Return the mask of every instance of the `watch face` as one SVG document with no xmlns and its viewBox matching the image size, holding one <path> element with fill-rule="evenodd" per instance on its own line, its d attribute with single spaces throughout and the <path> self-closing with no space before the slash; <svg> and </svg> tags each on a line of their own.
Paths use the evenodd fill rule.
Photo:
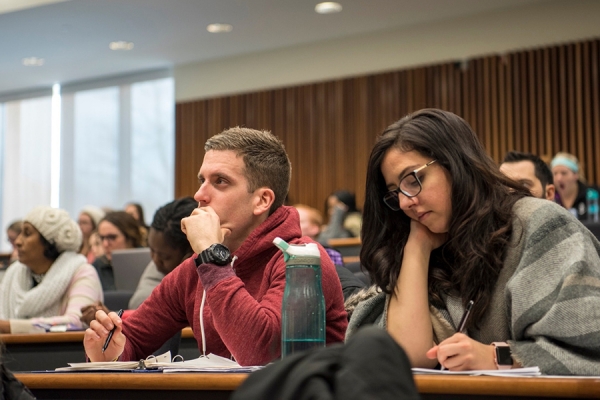
<svg viewBox="0 0 600 400">
<path fill-rule="evenodd" d="M 213 253 L 216 259 L 220 261 L 225 263 L 229 261 L 230 253 L 228 249 L 224 246 L 219 244 L 220 245 L 216 245 L 213 249 Z"/>
<path fill-rule="evenodd" d="M 496 351 L 497 361 L 498 365 L 512 365 L 513 361 L 511 356 L 510 347 L 504 346 L 498 346 L 496 347 Z"/>
</svg>

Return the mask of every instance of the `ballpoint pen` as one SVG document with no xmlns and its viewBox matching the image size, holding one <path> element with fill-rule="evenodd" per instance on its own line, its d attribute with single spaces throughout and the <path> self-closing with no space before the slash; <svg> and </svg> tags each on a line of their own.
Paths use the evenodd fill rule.
<svg viewBox="0 0 600 400">
<path fill-rule="evenodd" d="M 115 330 L 116 329 L 116 325 L 109 333 L 107 338 L 102 348 L 102 353 L 104 353 L 106 349 L 107 349 L 112 338 Z M 123 309 L 120 309 L 117 313 L 117 314 L 119 318 L 121 317 L 123 313 Z"/>
<path fill-rule="evenodd" d="M 474 300 L 470 300 L 467 304 L 464 312 L 459 323 L 458 330 L 457 328 L 457 333 L 463 333 L 464 330 L 471 310 L 474 304 Z M 441 370 L 445 370 L 445 368 L 442 364 L 441 369 Z"/>
<path fill-rule="evenodd" d="M 460 321 L 457 332 L 462 334 L 464 330 L 466 325 L 467 320 L 473 305 L 474 305 L 474 301 L 470 300 L 467 304 L 465 310 L 465 311 Z"/>
</svg>

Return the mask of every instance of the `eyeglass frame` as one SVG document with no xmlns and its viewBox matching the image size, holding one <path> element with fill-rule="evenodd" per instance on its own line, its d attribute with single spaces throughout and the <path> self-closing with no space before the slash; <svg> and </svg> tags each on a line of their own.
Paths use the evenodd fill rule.
<svg viewBox="0 0 600 400">
<path fill-rule="evenodd" d="M 422 184 L 420 180 L 416 174 L 431 165 L 437 161 L 436 158 L 420 167 L 407 174 L 401 179 L 397 188 L 389 191 L 384 195 L 382 199 L 385 205 L 389 207 L 393 211 L 400 211 L 399 200 L 399 194 L 401 193 L 409 198 L 413 198 L 419 195 L 423 188 Z M 419 185 L 419 189 L 416 194 L 412 195 L 407 193 L 400 188 L 403 180 L 410 176 L 413 176 Z M 387 199 L 393 200 L 393 203 L 389 203 Z"/>
<path fill-rule="evenodd" d="M 98 236 L 100 239 L 100 243 L 104 242 L 105 240 L 111 243 L 117 240 L 120 236 L 119 234 L 114 234 L 102 235 L 98 234 Z"/>
</svg>

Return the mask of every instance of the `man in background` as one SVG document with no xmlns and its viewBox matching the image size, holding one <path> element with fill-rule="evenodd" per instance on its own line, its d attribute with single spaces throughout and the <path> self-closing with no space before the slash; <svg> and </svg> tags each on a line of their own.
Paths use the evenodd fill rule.
<svg viewBox="0 0 600 400">
<path fill-rule="evenodd" d="M 335 265 L 337 273 L 341 283 L 344 297 L 345 300 L 354 293 L 367 286 L 364 282 L 355 275 L 354 271 L 347 268 L 344 264 L 342 256 L 338 251 L 330 247 L 324 246 L 325 250 Z M 298 211 L 300 222 L 300 226 L 303 236 L 308 236 L 315 241 L 321 230 L 323 219 L 321 213 L 316 209 L 307 205 L 301 204 L 297 204 L 293 206 Z M 364 274 L 360 269 L 360 263 L 354 263 L 358 274 Z"/>
<path fill-rule="evenodd" d="M 526 153 L 514 151 L 510 151 L 506 155 L 500 167 L 500 171 L 510 178 L 520 183 L 528 189 L 534 197 L 555 201 L 555 187 L 553 183 L 553 176 L 551 171 L 547 164 L 539 157 L 530 153 Z"/>
</svg>

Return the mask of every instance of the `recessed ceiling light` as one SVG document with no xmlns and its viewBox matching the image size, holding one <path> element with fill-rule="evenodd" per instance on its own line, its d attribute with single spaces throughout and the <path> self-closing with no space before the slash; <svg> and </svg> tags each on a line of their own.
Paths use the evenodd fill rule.
<svg viewBox="0 0 600 400">
<path fill-rule="evenodd" d="M 216 24 L 211 24 L 207 26 L 207 31 L 208 31 L 212 33 L 231 32 L 233 28 L 231 24 L 226 24 L 214 23 Z"/>
<path fill-rule="evenodd" d="M 318 3 L 315 7 L 315 11 L 320 14 L 327 14 L 340 12 L 342 9 L 342 5 L 336 2 L 321 2 L 323 3 Z"/>
<path fill-rule="evenodd" d="M 32 57 L 22 58 L 22 64 L 25 66 L 41 66 L 43 65 L 45 61 L 43 58 Z"/>
<path fill-rule="evenodd" d="M 124 50 L 125 51 L 133 49 L 135 43 L 123 41 L 114 41 L 109 44 L 109 48 L 116 51 L 120 50 Z"/>
</svg>

